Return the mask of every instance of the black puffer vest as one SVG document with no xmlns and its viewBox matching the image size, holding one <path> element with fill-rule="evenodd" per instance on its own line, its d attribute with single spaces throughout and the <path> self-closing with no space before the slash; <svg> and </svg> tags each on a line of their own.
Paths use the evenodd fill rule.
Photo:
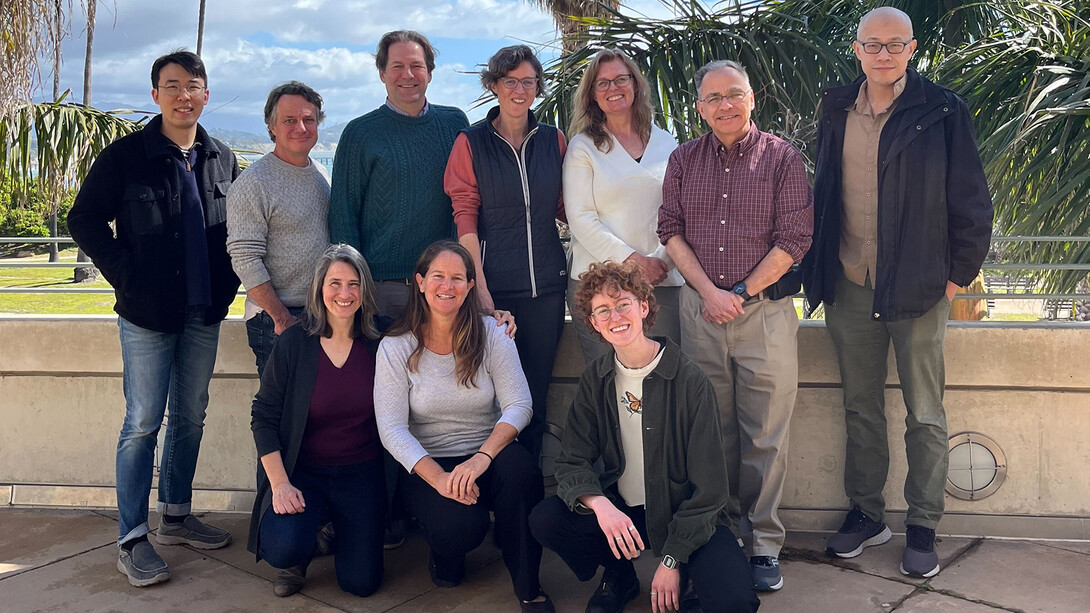
<svg viewBox="0 0 1090 613">
<path fill-rule="evenodd" d="M 556 127 L 538 123 L 531 110 L 529 114 L 528 134 L 517 152 L 495 129 L 492 122 L 498 115 L 500 107 L 493 107 L 484 120 L 463 131 L 468 138 L 481 201 L 479 210 L 478 229 L 484 273 L 491 295 L 509 297 L 533 297 L 566 289 L 566 258 L 556 229 L 555 220 L 562 187 L 562 161 Z"/>
</svg>

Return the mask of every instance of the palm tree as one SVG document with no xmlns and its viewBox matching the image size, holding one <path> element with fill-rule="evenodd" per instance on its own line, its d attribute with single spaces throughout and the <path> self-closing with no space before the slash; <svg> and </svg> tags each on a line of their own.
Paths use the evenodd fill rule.
<svg viewBox="0 0 1090 613">
<path fill-rule="evenodd" d="M 0 89 L 0 118 L 8 116 L 24 101 L 31 99 L 37 82 L 39 58 L 55 48 L 54 39 L 57 32 L 55 25 L 57 18 L 54 0 L 4 0 L 0 5 L 0 21 L 4 34 L 4 44 L 0 45 L 0 81 L 6 85 Z"/>
<path fill-rule="evenodd" d="M 199 7 L 198 38 L 197 36 L 196 55 L 201 55 L 203 44 L 204 29 L 206 9 L 206 0 L 200 0 Z"/>
<path fill-rule="evenodd" d="M 92 75 L 92 61 L 94 37 L 96 18 L 97 0 L 86 0 L 86 15 L 87 19 L 83 90 L 82 102 L 85 107 L 91 107 Z M 75 282 L 92 281 L 98 278 L 98 270 L 92 266 L 73 268 L 73 278 Z M 88 262 L 91 260 L 82 249 L 77 249 L 77 262 Z"/>
<path fill-rule="evenodd" d="M 528 0 L 533 4 L 551 15 L 561 35 L 563 55 L 569 54 L 582 46 L 577 35 L 585 32 L 589 26 L 585 19 L 607 19 L 615 13 L 620 4 L 620 0 Z"/>
</svg>

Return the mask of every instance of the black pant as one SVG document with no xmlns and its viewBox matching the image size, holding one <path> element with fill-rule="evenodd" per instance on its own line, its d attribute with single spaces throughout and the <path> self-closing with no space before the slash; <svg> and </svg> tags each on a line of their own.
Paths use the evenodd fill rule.
<svg viewBox="0 0 1090 613">
<path fill-rule="evenodd" d="M 552 496 L 536 506 L 531 515 L 530 523 L 533 534 L 544 546 L 557 552 L 582 582 L 592 579 L 600 565 L 615 576 L 633 575 L 634 569 L 631 560 L 615 558 L 594 514 L 573 513 L 559 497 Z M 709 542 L 691 554 L 688 563 L 682 565 L 682 575 L 690 578 L 703 610 L 708 613 L 754 613 L 761 604 L 754 591 L 749 562 L 739 547 L 735 536 L 728 527 L 719 525 Z M 645 545 L 649 545 L 644 507 L 628 507 L 622 503 L 617 507 L 629 517 L 637 528 Z"/>
<path fill-rule="evenodd" d="M 493 297 L 497 309 L 511 311 L 518 326 L 515 342 L 531 394 L 533 413 L 530 424 L 525 427 L 519 436 L 519 441 L 527 448 L 536 465 L 540 462 L 542 439 L 546 426 L 546 402 L 557 349 L 563 329 L 564 319 L 564 291 L 559 291 L 532 298 L 506 298 L 501 295 Z"/>
<path fill-rule="evenodd" d="M 477 480 L 480 495 L 476 504 L 466 505 L 444 497 L 416 474 L 409 475 L 404 484 L 405 499 L 409 509 L 423 526 L 426 539 L 440 567 L 445 563 L 457 565 L 463 563 L 464 556 L 483 542 L 489 527 L 489 509 L 495 513 L 495 540 L 511 576 L 516 596 L 522 600 L 533 600 L 540 592 L 538 577 L 542 547 L 531 535 L 528 524 L 529 513 L 543 497 L 543 480 L 525 448 L 517 442 L 513 442 L 497 454 L 492 464 Z M 433 459 L 448 472 L 471 456 Z"/>
<path fill-rule="evenodd" d="M 277 569 L 308 564 L 315 548 L 316 533 L 325 516 L 331 520 L 337 535 L 337 545 L 334 557 L 338 584 L 343 591 L 362 597 L 368 596 L 377 590 L 383 577 L 383 530 L 385 506 L 385 488 L 381 458 L 350 466 L 297 467 L 290 479 L 292 484 L 302 492 L 306 506 L 302 513 L 277 515 L 270 506 L 262 518 L 260 528 L 260 557 Z"/>
</svg>

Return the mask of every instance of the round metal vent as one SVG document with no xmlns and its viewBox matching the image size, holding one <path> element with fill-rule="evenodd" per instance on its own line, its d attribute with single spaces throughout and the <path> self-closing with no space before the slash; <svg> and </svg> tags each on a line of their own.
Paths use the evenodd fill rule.
<svg viewBox="0 0 1090 613">
<path fill-rule="evenodd" d="M 951 495 L 962 500 L 979 500 L 991 495 L 1003 484 L 1007 473 L 1006 458 L 998 444 L 992 439 L 982 434 L 974 432 L 964 432 L 952 436 L 949 441 L 949 464 L 947 481 L 945 491 Z"/>
</svg>

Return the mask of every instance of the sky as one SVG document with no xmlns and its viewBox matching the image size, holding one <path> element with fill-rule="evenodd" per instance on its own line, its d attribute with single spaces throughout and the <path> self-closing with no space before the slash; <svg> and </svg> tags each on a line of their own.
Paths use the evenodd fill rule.
<svg viewBox="0 0 1090 613">
<path fill-rule="evenodd" d="M 338 125 L 375 108 L 385 100 L 385 90 L 374 63 L 374 50 L 383 32 L 411 28 L 426 34 L 440 53 L 427 96 L 430 102 L 463 107 L 473 120 L 482 117 L 486 109 L 469 110 L 481 92 L 477 72 L 490 55 L 503 46 L 525 43 L 536 49 L 543 64 L 558 55 L 557 33 L 552 18 L 525 0 L 208 0 L 202 56 L 208 68 L 210 99 L 200 122 L 207 127 L 264 133 L 262 110 L 269 89 L 292 78 L 312 86 L 325 98 L 326 125 Z M 159 0 L 99 0 L 94 40 L 92 105 L 102 109 L 131 108 L 158 111 L 151 99 L 150 67 L 155 58 L 178 48 L 196 49 L 198 1 L 163 2 Z M 81 101 L 86 24 L 80 2 L 76 1 L 70 31 L 62 46 L 61 89 L 71 88 L 73 101 Z M 670 11 L 657 0 L 630 0 L 628 10 L 664 18 Z M 48 59 L 42 63 L 46 96 L 51 83 Z"/>
</svg>

